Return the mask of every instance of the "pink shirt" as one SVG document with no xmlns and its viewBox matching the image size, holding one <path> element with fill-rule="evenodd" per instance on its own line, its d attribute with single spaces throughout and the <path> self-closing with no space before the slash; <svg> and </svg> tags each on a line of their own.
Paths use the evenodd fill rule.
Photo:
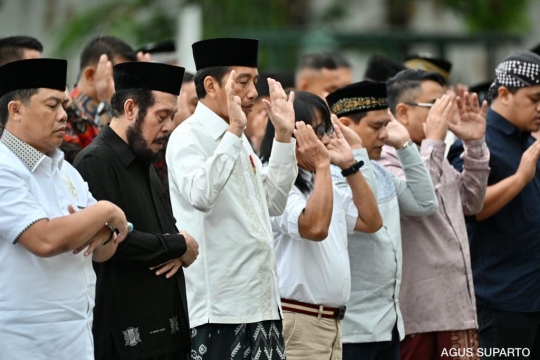
<svg viewBox="0 0 540 360">
<path fill-rule="evenodd" d="M 444 156 L 446 144 L 442 141 L 426 139 L 421 144 L 420 152 L 421 157 L 432 179 L 439 204 L 438 212 L 428 217 L 417 217 L 401 216 L 401 224 L 403 255 L 403 279 L 399 298 L 406 334 L 469 329 L 477 328 L 476 309 L 472 276 L 468 238 L 464 219 L 464 215 L 474 215 L 481 211 L 486 191 L 489 172 L 489 151 L 484 140 L 470 141 L 464 142 L 464 168 L 463 173 L 457 172 Z M 379 162 L 395 175 L 399 177 L 405 177 L 399 162 L 394 149 L 385 146 Z"/>
</svg>

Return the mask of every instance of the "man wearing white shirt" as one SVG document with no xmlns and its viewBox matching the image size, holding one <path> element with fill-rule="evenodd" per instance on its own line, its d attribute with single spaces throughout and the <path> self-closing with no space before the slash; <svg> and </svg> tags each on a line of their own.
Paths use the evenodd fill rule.
<svg viewBox="0 0 540 360">
<path fill-rule="evenodd" d="M 297 123 L 295 133 L 298 164 L 300 173 L 290 194 L 283 215 L 270 219 L 276 240 L 276 256 L 284 316 L 284 333 L 288 360 L 340 360 L 342 356 L 341 324 L 345 311 L 345 304 L 349 299 L 351 286 L 347 234 L 355 231 L 376 232 L 383 224 L 374 195 L 359 169 L 368 161 L 367 152 L 361 148 L 361 141 L 358 136 L 348 145 L 336 123 L 332 124 L 330 112 L 325 101 L 316 95 L 305 92 L 298 92 L 295 97 L 294 107 L 296 120 L 305 119 L 306 126 L 303 121 Z M 330 168 L 331 162 L 341 168 L 352 190 L 350 194 L 333 186 Z M 273 131 L 267 131 L 263 144 L 261 158 L 267 159 L 270 141 Z M 351 147 L 363 154 L 365 160 L 355 161 Z"/>
<path fill-rule="evenodd" d="M 88 191 L 88 187 L 79 174 L 70 164 L 64 161 L 63 154 L 58 148 L 63 138 L 67 116 L 63 108 L 69 100 L 65 94 L 67 61 L 54 59 L 33 59 L 13 62 L 0 67 L 0 123 L 6 127 L 0 143 L 0 260 L 0 359 L 30 359 L 35 360 L 58 359 L 93 360 L 92 315 L 94 304 L 96 278 L 91 261 L 104 262 L 116 252 L 117 243 L 124 239 L 127 232 L 127 222 L 123 212 L 110 202 L 103 201 L 97 202 Z M 116 238 L 115 227 L 120 231 Z"/>
<path fill-rule="evenodd" d="M 195 81 L 199 102 L 194 114 L 175 129 L 169 140 L 166 156 L 168 166 L 172 207 L 178 225 L 198 239 L 200 246 L 199 260 L 185 271 L 190 323 L 192 330 L 192 357 L 197 359 L 244 358 L 249 355 L 256 357 L 263 353 L 270 359 L 285 359 L 285 352 L 282 332 L 281 309 L 270 217 L 280 215 L 283 211 L 298 171 L 295 156 L 295 142 L 292 138 L 294 127 L 293 93 L 288 99 L 280 84 L 271 79 L 267 80 L 271 91 L 270 101 L 262 100 L 277 131 L 266 177 L 261 175 L 261 162 L 255 154 L 243 132 L 246 125 L 246 113 L 250 113 L 256 97 L 258 40 L 222 38 L 202 41 L 192 44 L 197 71 Z"/>
</svg>

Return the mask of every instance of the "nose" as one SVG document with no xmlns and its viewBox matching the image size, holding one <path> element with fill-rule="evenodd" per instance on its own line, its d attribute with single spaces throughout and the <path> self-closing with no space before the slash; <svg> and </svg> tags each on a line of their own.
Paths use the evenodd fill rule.
<svg viewBox="0 0 540 360">
<path fill-rule="evenodd" d="M 64 108 L 60 106 L 59 117 L 58 121 L 61 122 L 67 122 L 67 113 Z"/>
<path fill-rule="evenodd" d="M 257 91 L 254 83 L 252 82 L 250 82 L 250 88 L 246 94 L 246 97 L 251 100 L 255 100 L 258 96 L 258 92 Z"/>
<path fill-rule="evenodd" d="M 161 131 L 167 133 L 167 134 L 172 132 L 174 128 L 174 118 L 169 121 L 164 121 L 163 125 L 161 129 Z"/>
<path fill-rule="evenodd" d="M 320 139 L 323 144 L 323 145 L 327 146 L 330 142 L 330 137 L 325 133 L 321 139 Z"/>
<path fill-rule="evenodd" d="M 388 137 L 388 131 L 386 127 L 383 127 L 380 131 L 379 135 L 379 139 L 382 140 L 386 140 Z"/>
</svg>

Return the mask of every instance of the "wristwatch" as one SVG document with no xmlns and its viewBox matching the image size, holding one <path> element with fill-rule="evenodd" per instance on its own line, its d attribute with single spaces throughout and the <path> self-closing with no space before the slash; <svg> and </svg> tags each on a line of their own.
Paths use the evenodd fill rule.
<svg viewBox="0 0 540 360">
<path fill-rule="evenodd" d="M 97 110 L 97 115 L 101 116 L 106 113 L 111 111 L 111 105 L 108 103 L 103 101 L 99 103 L 96 112 Z"/>
<path fill-rule="evenodd" d="M 341 171 L 342 176 L 345 177 L 354 174 L 359 171 L 359 170 L 364 164 L 364 162 L 362 161 L 357 162 L 355 159 L 355 163 L 350 167 Z"/>
<path fill-rule="evenodd" d="M 408 148 L 414 144 L 414 143 L 410 138 L 402 147 L 397 150 L 404 150 Z"/>
</svg>

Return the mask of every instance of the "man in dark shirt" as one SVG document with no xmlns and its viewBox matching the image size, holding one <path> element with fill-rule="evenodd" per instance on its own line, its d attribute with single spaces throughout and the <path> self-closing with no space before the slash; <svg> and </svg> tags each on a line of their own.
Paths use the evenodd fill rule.
<svg viewBox="0 0 540 360">
<path fill-rule="evenodd" d="M 540 152 L 540 142 L 531 137 L 531 133 L 540 129 L 540 56 L 530 52 L 517 52 L 504 59 L 495 70 L 496 78 L 490 93 L 493 101 L 487 116 L 486 142 L 491 152 L 490 165 L 491 169 L 483 211 L 476 216 L 477 221 L 473 227 L 470 242 L 473 273 L 478 312 L 480 346 L 484 351 L 484 359 L 499 358 L 494 354 L 501 349 L 527 348 L 517 358 L 524 359 L 530 350 L 530 359 L 540 358 L 540 173 L 537 169 Z"/>
<path fill-rule="evenodd" d="M 173 129 L 173 119 L 177 109 L 177 97 L 180 90 L 184 68 L 163 64 L 140 62 L 129 62 L 114 66 L 113 70 L 116 91 L 111 100 L 113 116 L 110 126 L 104 128 L 92 144 L 80 152 L 74 164 L 88 184 L 96 199 L 110 201 L 119 206 L 134 225 L 134 229 L 112 259 L 102 264 L 94 264 L 97 273 L 96 302 L 93 327 L 96 360 L 125 359 L 185 359 L 190 348 L 189 323 L 185 291 L 185 280 L 181 266 L 188 267 L 198 255 L 198 244 L 184 231 L 178 233 L 169 203 L 162 188 L 158 174 L 152 163 Z"/>
</svg>

